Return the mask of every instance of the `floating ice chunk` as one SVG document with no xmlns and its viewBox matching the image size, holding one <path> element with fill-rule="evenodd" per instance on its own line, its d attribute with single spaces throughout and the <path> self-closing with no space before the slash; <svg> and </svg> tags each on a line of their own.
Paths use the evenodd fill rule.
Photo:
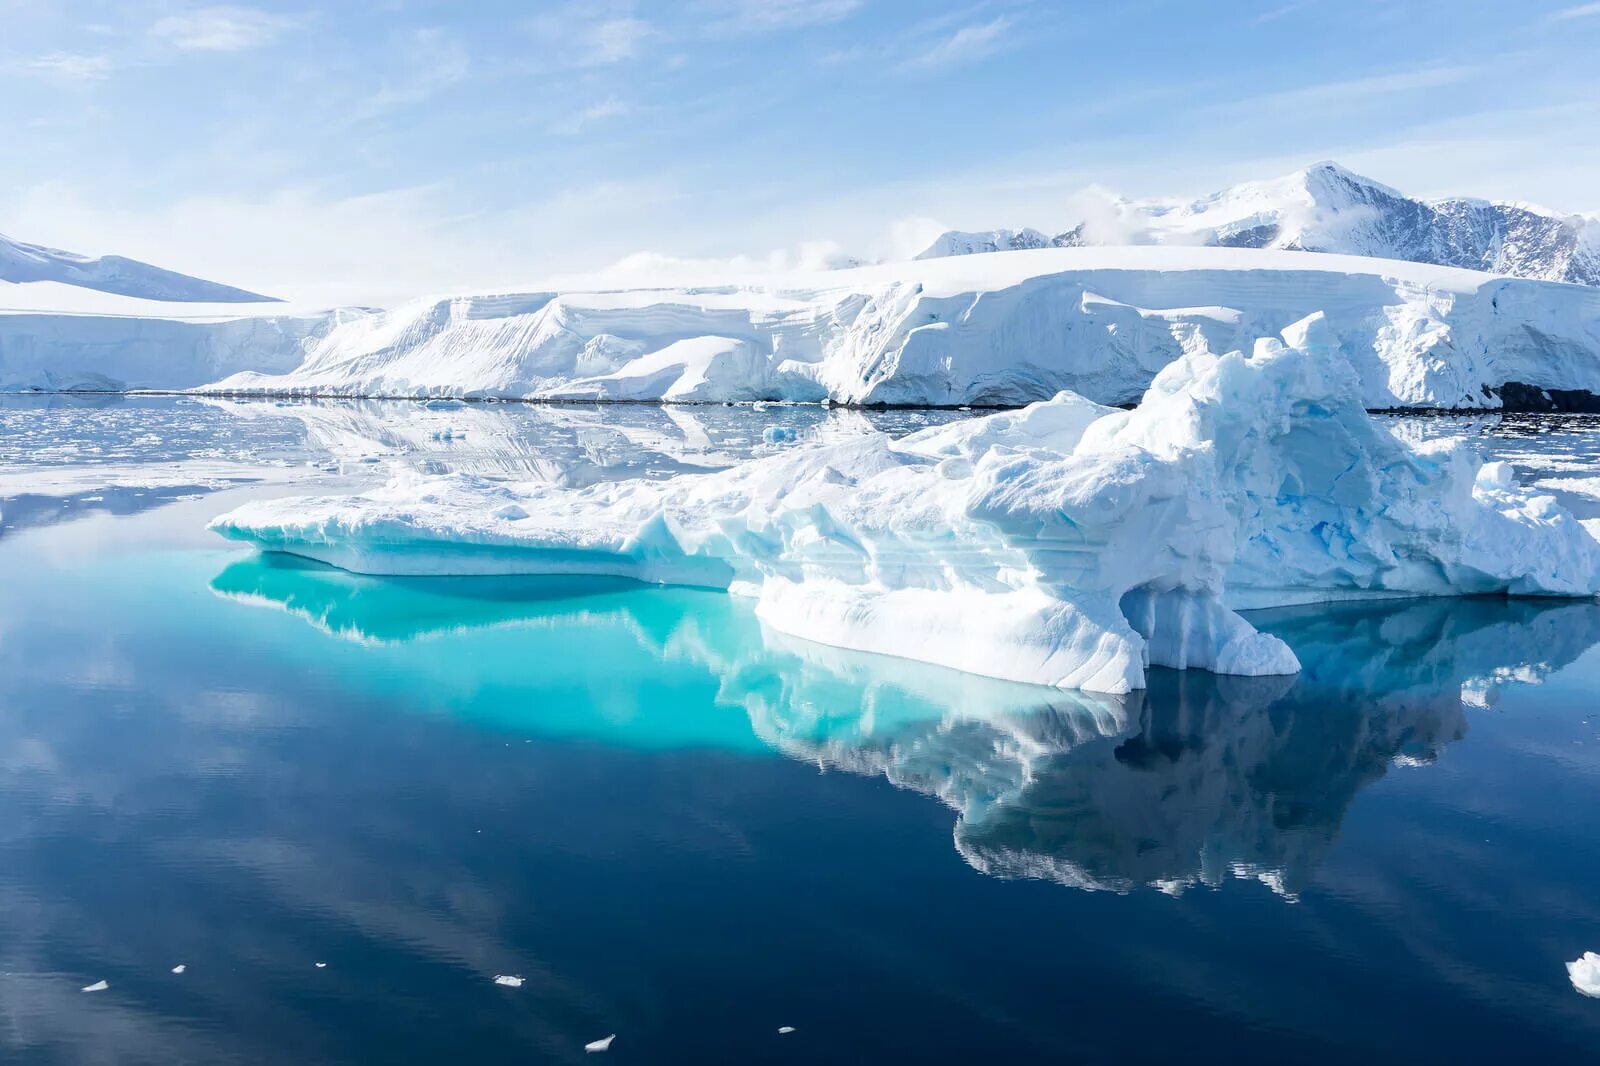
<svg viewBox="0 0 1600 1066">
<path fill-rule="evenodd" d="M 1359 381 L 1316 314 L 1290 331 L 1302 348 L 1267 338 L 1252 353 L 1187 355 L 1159 373 L 1137 410 L 1109 410 L 1075 395 L 894 438 L 878 433 L 781 453 L 718 472 L 567 488 L 542 482 L 513 486 L 463 475 L 401 480 L 362 496 L 254 501 L 212 523 L 225 536 L 371 573 L 595 574 L 753 594 L 760 619 L 776 630 L 825 644 L 927 661 L 1007 680 L 1116 693 L 1142 688 L 1149 665 L 1257 676 L 1294 673 L 1299 664 L 1285 643 L 1255 630 L 1237 609 L 1361 596 L 1484 594 L 1591 596 L 1600 590 L 1600 541 L 1550 497 L 1534 494 L 1457 442 L 1409 445 L 1372 420 L 1362 407 Z M 497 515 L 510 497 L 527 517 Z"/>
<path fill-rule="evenodd" d="M 604 1038 L 587 1043 L 583 1049 L 588 1053 L 598 1053 L 608 1051 L 616 1037 L 616 1034 L 611 1034 Z"/>
<path fill-rule="evenodd" d="M 186 964 L 178 964 L 171 969 L 171 973 L 178 975 L 183 975 L 186 971 Z"/>
<path fill-rule="evenodd" d="M 86 993 L 104 991 L 109 988 L 108 981 L 101 980 L 85 987 L 81 990 Z"/>
<path fill-rule="evenodd" d="M 525 980 L 522 976 L 504 975 L 496 975 L 494 978 L 494 983 L 501 986 L 515 988 L 519 988 L 523 986 Z"/>
<path fill-rule="evenodd" d="M 1586 996 L 1600 998 L 1600 954 L 1593 952 L 1586 952 L 1582 957 L 1566 964 L 1572 985 L 1579 992 Z"/>
<path fill-rule="evenodd" d="M 794 427 L 780 426 L 769 426 L 763 432 L 763 441 L 768 444 L 773 444 L 795 442 L 798 438 L 798 432 Z"/>
<path fill-rule="evenodd" d="M 314 963 L 315 968 L 322 969 L 327 967 L 327 962 L 318 961 Z"/>
<path fill-rule="evenodd" d="M 791 1026 L 780 1026 L 777 1031 L 781 1035 L 785 1035 L 790 1034 L 796 1031 L 795 1027 Z"/>
</svg>

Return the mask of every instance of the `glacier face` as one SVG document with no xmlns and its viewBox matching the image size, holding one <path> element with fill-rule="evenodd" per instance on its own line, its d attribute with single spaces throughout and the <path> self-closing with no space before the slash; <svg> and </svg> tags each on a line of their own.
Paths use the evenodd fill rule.
<svg viewBox="0 0 1600 1066">
<path fill-rule="evenodd" d="M 192 388 L 247 368 L 270 372 L 290 372 L 305 359 L 308 347 L 339 324 L 362 312 L 293 311 L 281 314 L 240 312 L 237 308 L 209 305 L 205 311 L 185 318 L 165 313 L 66 313 L 58 311 L 0 311 L 0 391 L 44 390 L 122 392 L 142 389 L 169 390 Z"/>
<path fill-rule="evenodd" d="M 929 429 L 896 440 L 879 433 L 794 449 L 718 472 L 570 488 L 548 483 L 507 484 L 474 477 L 404 477 L 363 496 L 254 501 L 212 523 L 225 536 L 362 572 L 599 574 L 728 590 L 756 597 L 758 616 L 775 629 L 819 643 L 928 661 L 1001 679 L 1116 693 L 1141 688 L 1150 664 L 1256 676 L 1294 672 L 1299 666 L 1286 644 L 1256 631 L 1234 608 L 1361 596 L 1475 593 L 1588 596 L 1600 591 L 1600 541 L 1552 501 L 1519 488 L 1502 463 L 1485 467 L 1460 446 L 1409 447 L 1363 412 L 1358 374 L 1320 335 L 1323 321 L 1315 317 L 1299 326 L 1300 348 L 1264 339 L 1251 355 L 1195 353 L 1163 369 L 1136 410 L 1115 412 L 1069 392 L 1023 409 Z"/>
<path fill-rule="evenodd" d="M 183 274 L 120 256 L 91 257 L 44 246 L 17 241 L 0 234 L 0 281 L 22 284 L 44 282 L 55 282 L 113 294 L 158 301 L 234 303 L 277 302 L 276 298 Z"/>
<path fill-rule="evenodd" d="M 1583 215 L 1561 215 L 1524 204 L 1453 198 L 1429 201 L 1413 199 L 1331 162 L 1322 162 L 1278 179 L 1244 183 L 1192 202 L 1114 199 L 1094 216 L 1051 238 L 1030 229 L 969 233 L 953 230 L 942 235 L 918 258 L 968 254 L 1012 247 L 1069 247 L 1124 244 L 1165 244 L 1317 251 L 1435 264 L 1536 279 L 1600 286 L 1600 218 Z"/>
<path fill-rule="evenodd" d="M 1493 389 L 1512 381 L 1542 389 L 1600 392 L 1600 290 L 1428 266 L 1319 254 L 1211 248 L 1141 247 L 1017 251 L 696 286 L 473 296 L 420 301 L 380 315 L 354 317 L 315 342 L 302 365 L 286 373 L 245 372 L 205 387 L 216 393 L 705 402 L 770 399 L 872 405 L 1020 405 L 1069 389 L 1101 403 L 1136 401 L 1159 369 L 1193 352 L 1246 347 L 1321 310 L 1331 339 L 1357 368 L 1367 408 L 1494 408 L 1501 404 Z M 0 356 L 8 343 L 0 320 Z"/>
</svg>

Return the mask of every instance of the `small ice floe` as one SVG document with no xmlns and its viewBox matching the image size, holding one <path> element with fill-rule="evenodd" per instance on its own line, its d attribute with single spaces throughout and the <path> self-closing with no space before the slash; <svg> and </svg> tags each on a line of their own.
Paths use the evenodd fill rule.
<svg viewBox="0 0 1600 1066">
<path fill-rule="evenodd" d="M 616 1034 L 611 1034 L 604 1038 L 587 1043 L 583 1049 L 588 1053 L 598 1053 L 608 1051 L 616 1037 Z"/>
<path fill-rule="evenodd" d="M 314 963 L 315 968 L 320 969 L 326 968 L 327 964 L 326 962 L 318 961 Z"/>
<path fill-rule="evenodd" d="M 171 969 L 171 973 L 178 975 L 183 975 L 186 971 L 186 964 L 178 964 Z"/>
<path fill-rule="evenodd" d="M 792 1026 L 780 1026 L 777 1031 L 779 1035 L 785 1035 L 793 1033 L 797 1030 Z"/>
<path fill-rule="evenodd" d="M 104 991 L 109 988 L 108 982 L 104 980 L 100 980 L 83 988 L 82 991 L 86 993 Z"/>
<path fill-rule="evenodd" d="M 520 988 L 524 983 L 524 978 L 520 976 L 506 975 L 495 975 L 494 982 L 498 985 L 514 988 Z"/>
<path fill-rule="evenodd" d="M 770 444 L 793 442 L 798 439 L 798 432 L 794 427 L 780 426 L 768 426 L 763 433 L 763 439 L 765 443 Z"/>
<path fill-rule="evenodd" d="M 1566 964 L 1572 985 L 1577 991 L 1586 996 L 1600 998 L 1600 954 L 1593 952 L 1586 952 L 1582 957 Z"/>
</svg>

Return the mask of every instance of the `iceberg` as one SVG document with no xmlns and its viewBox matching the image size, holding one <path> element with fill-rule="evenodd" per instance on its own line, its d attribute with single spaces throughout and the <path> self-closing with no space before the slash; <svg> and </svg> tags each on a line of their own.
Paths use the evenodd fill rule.
<svg viewBox="0 0 1600 1066">
<path fill-rule="evenodd" d="M 1295 673 L 1300 665 L 1286 643 L 1256 630 L 1238 609 L 1371 596 L 1497 594 L 1586 597 L 1600 592 L 1600 541 L 1552 499 L 1522 488 L 1505 464 L 1486 464 L 1458 443 L 1410 444 L 1395 437 L 1364 413 L 1359 377 L 1316 314 L 1289 329 L 1294 346 L 1266 337 L 1246 353 L 1186 355 L 1160 372 L 1137 409 L 1115 411 L 1068 392 L 1034 405 L 893 438 L 878 432 L 788 449 L 720 471 L 570 487 L 545 482 L 507 483 L 470 475 L 404 476 L 360 495 L 254 501 L 213 521 L 224 537 L 366 573 L 607 575 L 655 583 L 707 587 L 755 597 L 758 617 L 777 631 L 823 644 L 925 661 L 1004 680 L 1116 694 L 1142 688 L 1151 665 L 1253 676 Z"/>
<path fill-rule="evenodd" d="M 1600 954 L 1593 952 L 1585 952 L 1581 957 L 1566 964 L 1570 980 L 1574 988 L 1583 995 L 1593 998 L 1600 998 Z"/>
</svg>

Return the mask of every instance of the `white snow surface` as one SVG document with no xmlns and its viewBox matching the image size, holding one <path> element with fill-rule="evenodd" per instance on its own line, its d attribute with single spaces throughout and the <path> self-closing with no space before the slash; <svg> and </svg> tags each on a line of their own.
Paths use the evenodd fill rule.
<svg viewBox="0 0 1600 1066">
<path fill-rule="evenodd" d="M 212 523 L 223 536 L 369 573 L 543 573 L 620 575 L 653 582 L 711 587 L 756 596 L 758 615 L 774 629 L 820 643 L 917 659 L 1008 680 L 1117 693 L 1142 687 L 1149 664 L 1249 675 L 1293 673 L 1299 666 L 1286 644 L 1256 630 L 1233 608 L 1358 596 L 1480 593 L 1591 596 L 1600 590 L 1600 542 L 1550 498 L 1520 488 L 1506 464 L 1484 465 L 1460 443 L 1408 444 L 1363 412 L 1359 376 L 1326 337 L 1326 321 L 1315 315 L 1292 329 L 1298 348 L 1267 337 L 1245 353 L 1186 355 L 1162 370 L 1137 409 L 1117 412 L 1068 392 L 1024 409 L 953 423 L 897 439 L 878 433 L 792 449 L 717 472 L 571 488 L 547 482 L 507 483 L 472 476 L 402 477 L 366 495 L 253 501 Z"/>
<path fill-rule="evenodd" d="M 60 283 L 85 289 L 155 300 L 179 302 L 272 302 L 275 298 L 187 275 L 121 256 L 89 256 L 15 240 L 0 233 L 0 282 L 21 283 Z"/>
<path fill-rule="evenodd" d="M 1317 253 L 1233 248 L 1125 247 L 1005 251 L 840 270 L 627 289 L 465 296 L 417 301 L 379 315 L 352 317 L 312 342 L 304 362 L 290 371 L 256 368 L 208 386 L 202 391 L 247 394 L 716 402 L 770 399 L 871 405 L 1021 405 L 1069 389 L 1100 403 L 1135 401 L 1161 368 L 1191 353 L 1245 348 L 1321 310 L 1331 339 L 1357 370 L 1366 407 L 1494 408 L 1500 403 L 1488 390 L 1511 380 L 1548 388 L 1600 391 L 1600 290 L 1426 265 Z"/>
</svg>

